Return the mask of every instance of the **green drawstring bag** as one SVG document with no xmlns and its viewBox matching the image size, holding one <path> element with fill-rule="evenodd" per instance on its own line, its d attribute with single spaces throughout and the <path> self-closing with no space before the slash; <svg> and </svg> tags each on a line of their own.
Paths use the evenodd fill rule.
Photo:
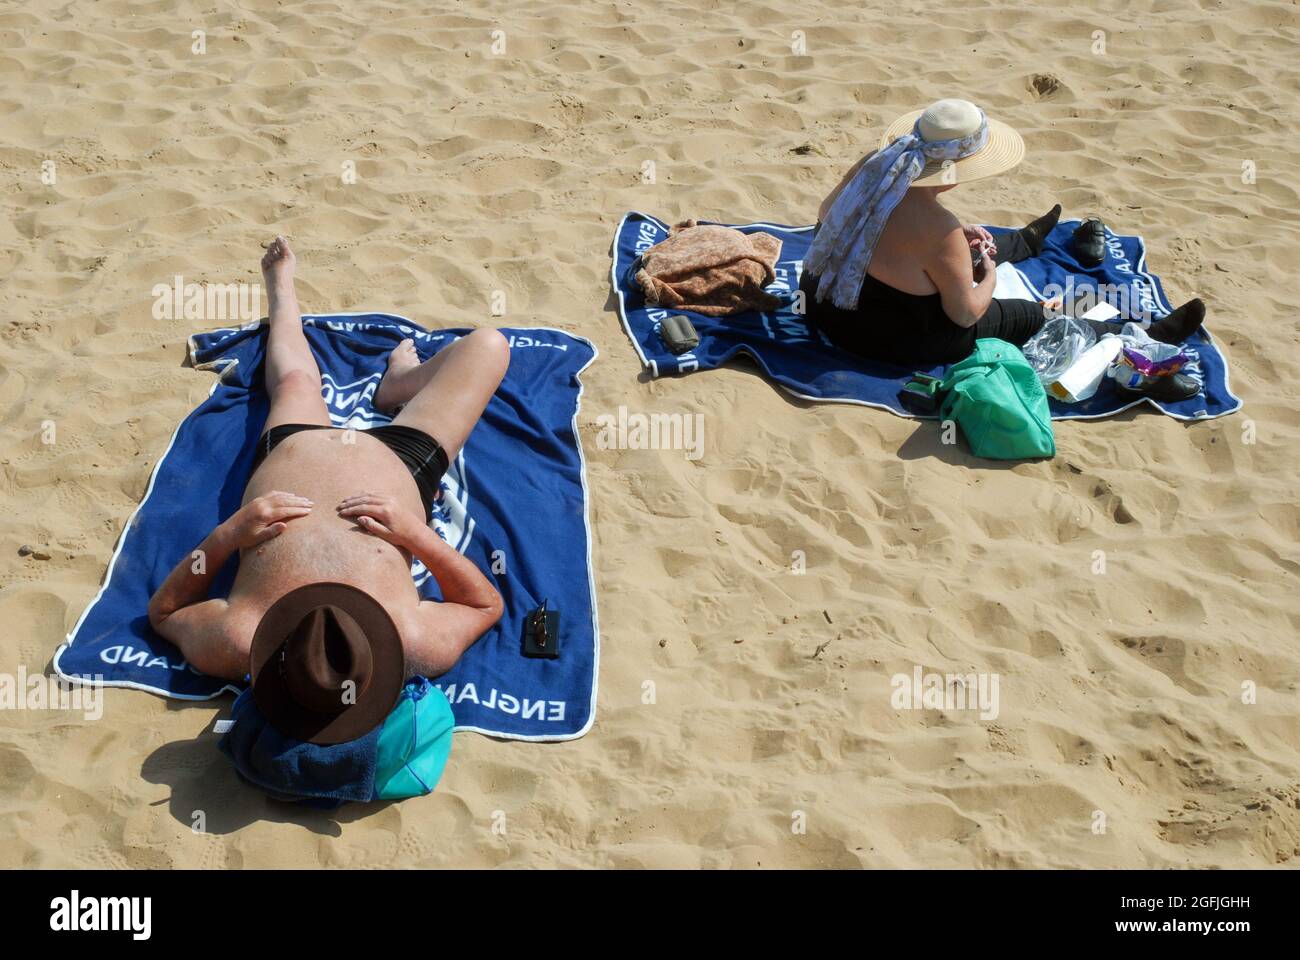
<svg viewBox="0 0 1300 960">
<path fill-rule="evenodd" d="M 1003 340 L 987 338 L 977 340 L 973 354 L 951 367 L 940 386 L 943 396 L 940 412 L 940 420 L 954 420 L 960 427 L 975 455 L 983 458 L 1005 460 L 1048 458 L 1055 456 L 1055 445 L 1047 395 L 1035 372 L 1017 347 Z"/>
</svg>

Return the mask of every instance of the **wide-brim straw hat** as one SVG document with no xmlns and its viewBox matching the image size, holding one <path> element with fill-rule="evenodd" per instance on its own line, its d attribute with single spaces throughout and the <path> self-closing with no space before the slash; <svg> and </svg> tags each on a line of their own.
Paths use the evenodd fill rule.
<svg viewBox="0 0 1300 960">
<path fill-rule="evenodd" d="M 988 117 L 988 140 L 983 148 L 968 157 L 952 160 L 929 160 L 919 177 L 912 182 L 911 186 L 934 186 L 975 181 L 1007 172 L 1020 163 L 1025 153 L 1024 140 L 1017 131 L 1005 123 Z M 972 102 L 958 99 L 946 99 L 935 102 L 923 110 L 912 111 L 899 117 L 889 125 L 880 143 L 882 149 L 900 137 L 911 133 L 919 118 L 921 122 L 920 135 L 927 140 L 942 140 L 955 139 L 973 134 L 979 127 L 980 111 Z"/>
</svg>

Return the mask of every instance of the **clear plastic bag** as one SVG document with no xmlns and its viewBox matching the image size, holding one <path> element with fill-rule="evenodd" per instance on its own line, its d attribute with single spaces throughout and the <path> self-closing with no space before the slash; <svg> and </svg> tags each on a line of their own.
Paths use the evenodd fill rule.
<svg viewBox="0 0 1300 960">
<path fill-rule="evenodd" d="M 1047 321 L 1037 333 L 1024 344 L 1022 352 L 1044 386 L 1054 383 L 1066 369 L 1097 341 L 1097 337 L 1093 329 L 1086 323 L 1072 317 L 1062 316 Z"/>
</svg>

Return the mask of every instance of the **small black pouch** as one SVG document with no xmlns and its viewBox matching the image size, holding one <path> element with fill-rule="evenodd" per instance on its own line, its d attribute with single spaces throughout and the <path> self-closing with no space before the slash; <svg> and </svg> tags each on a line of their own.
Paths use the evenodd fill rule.
<svg viewBox="0 0 1300 960">
<path fill-rule="evenodd" d="M 921 414 L 932 414 L 937 412 L 941 402 L 939 389 L 940 379 L 923 373 L 915 373 L 899 392 L 898 397 L 903 406 L 911 412 Z"/>
<path fill-rule="evenodd" d="M 527 614 L 524 622 L 522 647 L 524 657 L 555 659 L 560 656 L 559 643 L 559 611 L 549 608 L 546 600 L 539 607 Z"/>
<path fill-rule="evenodd" d="M 671 315 L 663 320 L 660 327 L 660 336 L 670 351 L 675 354 L 685 353 L 697 346 L 699 342 L 699 336 L 688 317 L 681 315 Z"/>
</svg>

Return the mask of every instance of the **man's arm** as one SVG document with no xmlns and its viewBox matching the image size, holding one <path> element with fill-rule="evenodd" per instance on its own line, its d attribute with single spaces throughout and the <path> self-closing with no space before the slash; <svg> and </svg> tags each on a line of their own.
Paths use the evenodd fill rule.
<svg viewBox="0 0 1300 960">
<path fill-rule="evenodd" d="M 153 596 L 148 607 L 149 623 L 160 632 L 163 623 L 180 609 L 205 599 L 212 582 L 230 556 L 238 550 L 250 547 L 279 535 L 285 529 L 288 520 L 308 514 L 313 504 L 305 498 L 277 490 L 248 502 L 210 533 L 190 555 L 179 562 Z"/>
<path fill-rule="evenodd" d="M 499 593 L 475 565 L 445 542 L 430 527 L 422 526 L 409 545 L 412 553 L 424 563 L 439 584 L 444 598 L 443 603 L 421 602 L 418 606 L 418 629 L 410 640 L 408 669 L 423 676 L 436 677 L 450 669 L 467 649 L 501 619 L 504 604 Z"/>
<path fill-rule="evenodd" d="M 450 546 L 429 527 L 421 526 L 411 539 L 408 548 L 427 567 L 438 583 L 445 603 L 457 604 L 479 612 L 487 620 L 480 634 L 497 621 L 503 612 L 502 600 L 498 592 L 474 564 Z"/>
<path fill-rule="evenodd" d="M 346 499 L 338 505 L 339 515 L 351 518 L 367 532 L 410 552 L 426 566 L 441 588 L 443 603 L 421 602 L 418 606 L 416 628 L 408 639 L 410 647 L 408 668 L 424 676 L 436 676 L 449 670 L 461 654 L 502 617 L 503 603 L 499 593 L 475 565 L 442 540 L 437 534 L 389 496 L 362 492 Z"/>
<path fill-rule="evenodd" d="M 251 626 L 241 618 L 232 616 L 232 606 L 224 599 L 208 599 L 179 609 L 155 625 L 155 630 L 181 650 L 186 662 L 201 672 L 210 676 L 239 680 L 249 673 L 249 647 L 255 622 Z"/>
<path fill-rule="evenodd" d="M 205 600 L 213 580 L 229 558 L 237 549 L 230 530 L 223 524 L 212 531 L 189 556 L 182 558 L 153 596 L 148 606 L 148 621 L 154 629 L 165 636 L 164 624 L 180 610 Z"/>
<path fill-rule="evenodd" d="M 156 632 L 179 647 L 189 663 L 197 669 L 210 675 L 239 680 L 247 673 L 247 652 L 244 644 L 232 639 L 238 632 L 229 622 L 229 603 L 224 599 L 206 599 L 212 582 L 231 555 L 238 550 L 278 536 L 285 528 L 287 520 L 310 513 L 311 503 L 304 498 L 277 491 L 251 501 L 211 532 L 192 553 L 181 560 L 152 597 L 148 606 L 148 622 Z"/>
<path fill-rule="evenodd" d="M 496 623 L 501 613 L 491 615 L 470 607 L 455 603 L 423 601 L 416 606 L 414 629 L 405 633 L 407 674 L 434 678 L 450 670 L 465 652 Z"/>
<path fill-rule="evenodd" d="M 191 554 L 181 560 L 151 599 L 148 609 L 149 624 L 157 633 L 177 646 L 191 665 L 209 675 L 238 679 L 248 670 L 224 640 L 223 621 L 229 605 L 226 599 L 205 599 L 211 582 L 235 549 L 229 529 L 219 526 L 203 540 Z"/>
</svg>

